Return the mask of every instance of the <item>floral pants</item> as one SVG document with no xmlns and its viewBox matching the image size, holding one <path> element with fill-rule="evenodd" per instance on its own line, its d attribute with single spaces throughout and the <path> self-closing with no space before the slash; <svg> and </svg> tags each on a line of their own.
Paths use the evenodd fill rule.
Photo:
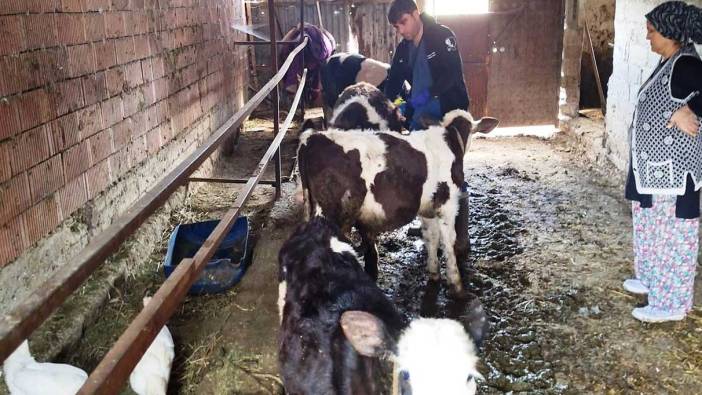
<svg viewBox="0 0 702 395">
<path fill-rule="evenodd" d="M 688 312 L 692 309 L 693 290 L 699 242 L 698 236 L 699 222 L 698 218 L 692 219 L 675 218 L 676 195 L 653 195 L 653 208 L 641 208 L 640 203 L 635 201 L 632 206 L 634 235 L 634 260 L 636 277 L 649 289 L 648 302 L 650 306 L 669 311 L 681 311 Z"/>
</svg>

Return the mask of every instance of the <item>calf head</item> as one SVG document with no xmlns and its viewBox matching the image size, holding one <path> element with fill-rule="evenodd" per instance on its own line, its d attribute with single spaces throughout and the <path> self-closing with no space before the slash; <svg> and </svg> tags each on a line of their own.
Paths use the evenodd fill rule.
<svg viewBox="0 0 702 395">
<path fill-rule="evenodd" d="M 484 117 L 475 121 L 469 112 L 460 109 L 451 111 L 445 114 L 441 124 L 446 130 L 446 137 L 448 141 L 457 140 L 458 146 L 461 152 L 457 152 L 460 157 L 464 156 L 469 147 L 470 140 L 470 136 L 477 133 L 487 134 L 497 127 L 499 122 L 496 118 Z"/>
<path fill-rule="evenodd" d="M 396 377 L 393 378 L 400 395 L 449 394 L 474 394 L 477 388 L 476 379 L 483 379 L 478 371 L 476 366 L 478 361 L 475 344 L 481 341 L 483 333 L 468 334 L 461 323 L 448 319 L 420 318 L 413 320 L 396 341 L 389 335 L 382 321 L 370 313 L 359 311 L 346 311 L 341 318 L 341 327 L 346 337 L 359 354 L 371 357 L 388 357 L 394 361 Z M 485 320 L 484 315 L 478 319 Z"/>
</svg>

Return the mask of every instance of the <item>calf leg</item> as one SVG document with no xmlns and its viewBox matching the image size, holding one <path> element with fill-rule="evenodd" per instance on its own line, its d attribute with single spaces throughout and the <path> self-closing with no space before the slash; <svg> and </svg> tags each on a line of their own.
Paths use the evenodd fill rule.
<svg viewBox="0 0 702 395">
<path fill-rule="evenodd" d="M 442 213 L 439 218 L 441 222 L 440 227 L 442 246 L 447 256 L 447 273 L 448 279 L 451 285 L 451 291 L 457 296 L 462 294 L 462 286 L 460 274 L 458 270 L 455 252 L 456 235 L 455 226 L 456 213 Z"/>
<path fill-rule="evenodd" d="M 364 266 L 365 271 L 373 280 L 377 280 L 378 276 L 378 270 L 377 266 L 378 260 L 378 255 L 376 239 L 377 235 L 374 233 L 368 231 L 361 226 L 357 225 L 357 228 L 362 239 L 361 248 L 363 252 L 365 265 Z"/>
<path fill-rule="evenodd" d="M 440 236 L 439 223 L 437 218 L 421 218 L 422 224 L 422 233 L 427 251 L 427 267 L 431 281 L 439 281 L 438 249 L 438 247 Z"/>
</svg>

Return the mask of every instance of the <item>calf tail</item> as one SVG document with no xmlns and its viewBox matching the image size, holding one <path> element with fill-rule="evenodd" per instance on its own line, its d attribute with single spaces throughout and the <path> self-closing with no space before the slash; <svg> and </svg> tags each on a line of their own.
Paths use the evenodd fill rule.
<svg viewBox="0 0 702 395">
<path fill-rule="evenodd" d="M 309 221 L 314 214 L 315 206 L 312 195 L 310 192 L 307 163 L 307 145 L 303 142 L 298 149 L 298 167 L 303 198 L 305 209 L 305 220 Z"/>
</svg>

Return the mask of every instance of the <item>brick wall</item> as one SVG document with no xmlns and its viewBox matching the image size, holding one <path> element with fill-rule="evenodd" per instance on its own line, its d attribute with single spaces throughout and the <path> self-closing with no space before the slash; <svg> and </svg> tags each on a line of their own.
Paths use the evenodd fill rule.
<svg viewBox="0 0 702 395">
<path fill-rule="evenodd" d="M 111 190 L 137 184 L 138 193 L 108 202 L 118 215 L 154 182 L 144 183 L 137 171 L 158 156 L 158 173 L 148 175 L 156 180 L 177 163 L 241 105 L 245 75 L 236 71 L 246 64 L 244 48 L 232 46 L 235 35 L 228 26 L 243 19 L 243 1 L 225 0 L 0 0 L 0 267 L 6 266 L 53 231 L 78 210 Z"/>
<path fill-rule="evenodd" d="M 609 156 L 616 166 L 624 171 L 628 158 L 629 144 L 627 134 L 628 128 L 632 120 L 634 108 L 639 87 L 654 69 L 660 57 L 650 50 L 650 46 L 646 38 L 646 25 L 645 14 L 664 0 L 617 0 L 616 4 L 615 25 L 615 44 L 613 60 L 613 73 L 609 80 L 609 86 L 606 122 L 606 146 L 609 151 Z M 702 6 L 702 0 L 687 0 L 686 3 Z"/>
</svg>

